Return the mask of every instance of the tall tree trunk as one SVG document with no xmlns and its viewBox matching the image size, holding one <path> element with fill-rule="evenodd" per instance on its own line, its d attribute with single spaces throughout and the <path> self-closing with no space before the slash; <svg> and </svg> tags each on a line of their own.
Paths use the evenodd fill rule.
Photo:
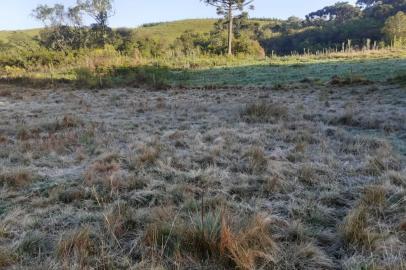
<svg viewBox="0 0 406 270">
<path fill-rule="evenodd" d="M 228 30 L 228 55 L 232 55 L 232 50 L 233 32 L 233 18 L 232 7 L 231 0 L 229 5 L 228 12 L 228 17 L 229 21 Z"/>
</svg>

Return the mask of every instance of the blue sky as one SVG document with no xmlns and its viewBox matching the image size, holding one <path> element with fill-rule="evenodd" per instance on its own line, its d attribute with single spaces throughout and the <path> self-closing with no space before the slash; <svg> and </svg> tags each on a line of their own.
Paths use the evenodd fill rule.
<svg viewBox="0 0 406 270">
<path fill-rule="evenodd" d="M 120 27 L 124 26 L 131 27 L 150 22 L 169 21 L 190 18 L 212 18 L 217 16 L 214 7 L 207 7 L 198 0 L 115 0 L 115 15 L 110 21 L 112 27 Z M 42 26 L 30 16 L 32 10 L 39 4 L 48 4 L 61 3 L 67 6 L 72 5 L 77 0 L 1 0 L 2 4 L 0 11 L 0 30 L 11 30 L 33 28 Z M 303 17 L 310 12 L 339 1 L 340 0 L 255 0 L 256 10 L 251 12 L 251 17 L 265 17 L 286 18 L 292 15 Z M 354 3 L 356 0 L 352 0 L 348 2 Z"/>
</svg>

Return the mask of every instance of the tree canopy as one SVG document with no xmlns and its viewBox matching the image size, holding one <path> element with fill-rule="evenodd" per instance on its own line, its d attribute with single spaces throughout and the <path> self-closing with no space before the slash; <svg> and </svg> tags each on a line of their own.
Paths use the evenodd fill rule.
<svg viewBox="0 0 406 270">
<path fill-rule="evenodd" d="M 399 11 L 396 15 L 388 18 L 385 23 L 383 30 L 384 33 L 390 41 L 394 41 L 397 37 L 401 39 L 406 38 L 406 14 L 403 12 Z"/>
<path fill-rule="evenodd" d="M 327 6 L 317 11 L 311 13 L 306 16 L 306 20 L 314 24 L 321 23 L 328 21 L 334 21 L 339 23 L 343 23 L 345 22 L 361 16 L 362 13 L 360 8 L 352 5 L 347 2 L 339 2 L 331 6 Z"/>
</svg>

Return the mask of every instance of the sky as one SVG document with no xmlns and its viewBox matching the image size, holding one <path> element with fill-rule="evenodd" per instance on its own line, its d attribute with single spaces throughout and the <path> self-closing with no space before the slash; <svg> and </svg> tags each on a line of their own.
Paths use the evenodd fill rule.
<svg viewBox="0 0 406 270">
<path fill-rule="evenodd" d="M 192 18 L 212 18 L 216 17 L 216 11 L 214 7 L 206 6 L 198 0 L 114 0 L 115 16 L 110 19 L 110 25 L 113 27 L 134 27 L 145 23 L 169 21 Z M 52 5 L 56 3 L 60 3 L 66 6 L 74 4 L 77 0 L 1 0 L 2 4 L 0 11 L 0 30 L 15 30 L 41 27 L 40 23 L 36 22 L 34 18 L 30 15 L 32 10 L 39 4 L 47 4 Z M 340 0 L 254 0 L 255 10 L 250 12 L 251 17 L 279 18 L 284 19 L 294 15 L 302 18 L 308 13 L 319 9 L 325 6 L 333 4 Z M 355 0 L 348 1 L 354 4 Z"/>
</svg>

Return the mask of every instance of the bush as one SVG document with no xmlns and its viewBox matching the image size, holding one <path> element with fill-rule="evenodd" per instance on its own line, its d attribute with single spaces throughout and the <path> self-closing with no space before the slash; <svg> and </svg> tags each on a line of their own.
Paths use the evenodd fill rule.
<svg viewBox="0 0 406 270">
<path fill-rule="evenodd" d="M 165 90 L 171 87 L 168 81 L 169 76 L 167 68 L 143 67 L 135 67 L 123 66 L 116 68 L 115 67 L 109 68 L 98 68 L 94 70 L 87 68 L 79 68 L 75 70 L 75 74 L 76 78 L 75 83 L 76 87 L 83 88 L 88 88 L 92 89 L 97 88 L 104 88 L 122 86 L 140 87 L 138 86 L 148 87 L 154 90 Z"/>
<path fill-rule="evenodd" d="M 25 70 L 25 69 L 15 66 L 5 66 L 4 71 L 4 75 L 8 77 L 13 78 L 20 77 L 24 75 L 26 71 Z"/>
<path fill-rule="evenodd" d="M 257 40 L 250 39 L 248 36 L 244 35 L 239 38 L 234 40 L 233 45 L 233 50 L 234 54 L 240 54 L 254 56 L 261 58 L 265 58 L 265 51 L 261 46 Z"/>
<path fill-rule="evenodd" d="M 76 80 L 75 81 L 76 86 L 80 88 L 96 88 L 101 86 L 100 80 L 95 76 L 94 72 L 87 68 L 79 68 L 74 71 L 76 76 Z"/>
</svg>

